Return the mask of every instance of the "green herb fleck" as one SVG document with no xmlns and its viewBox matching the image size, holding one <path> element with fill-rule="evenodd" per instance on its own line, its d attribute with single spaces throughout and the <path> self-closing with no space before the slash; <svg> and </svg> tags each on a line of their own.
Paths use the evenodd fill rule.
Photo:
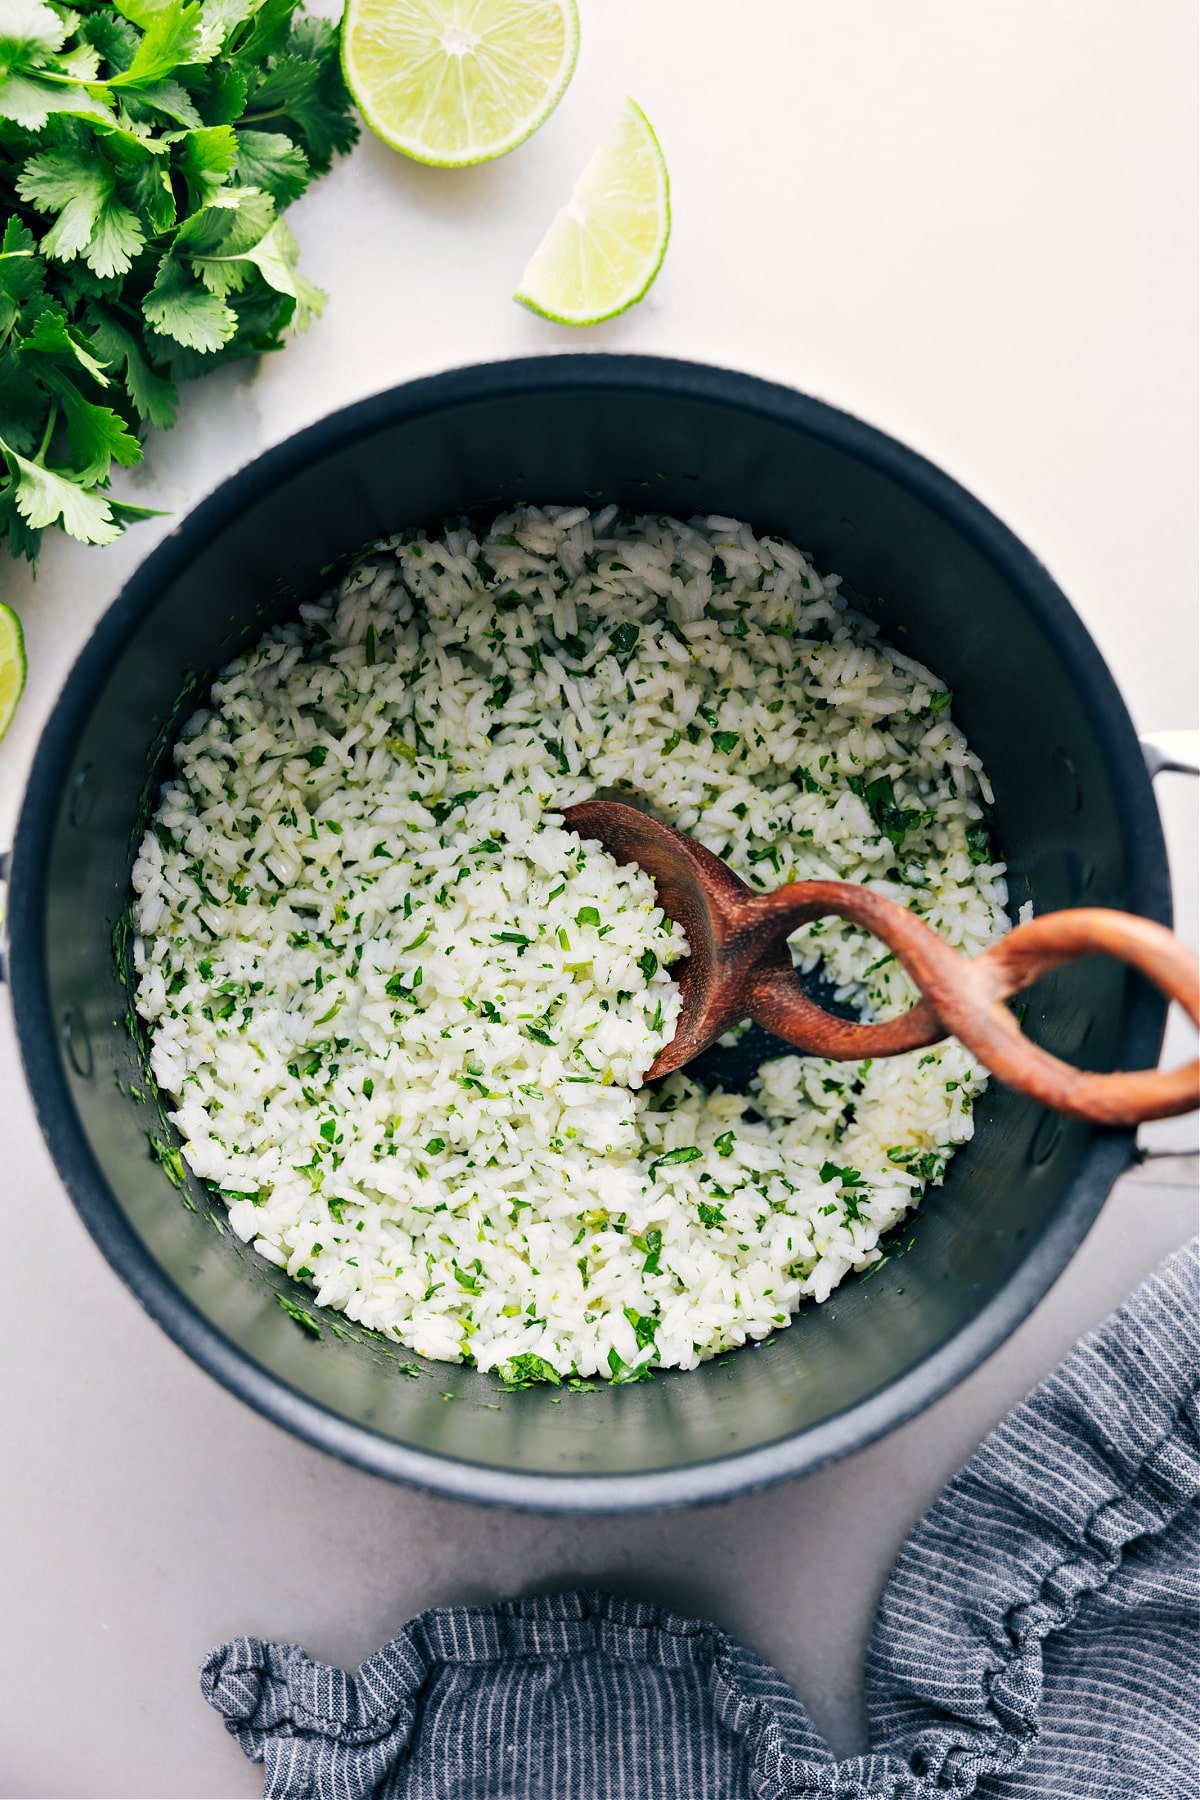
<svg viewBox="0 0 1200 1800">
<path fill-rule="evenodd" d="M 499 1373 L 506 1387 L 510 1389 L 526 1388 L 536 1384 L 562 1385 L 562 1378 L 552 1364 L 537 1354 L 527 1352 L 518 1355 L 499 1367 Z"/>
<path fill-rule="evenodd" d="M 657 1321 L 653 1316 L 640 1314 L 634 1308 L 626 1307 L 622 1309 L 626 1318 L 633 1328 L 639 1349 L 650 1347 L 656 1349 L 656 1340 Z"/>
<path fill-rule="evenodd" d="M 859 1171 L 851 1167 L 838 1165 L 829 1160 L 825 1160 L 819 1172 L 819 1177 L 822 1182 L 826 1183 L 837 1180 L 844 1185 L 855 1185 L 862 1181 L 862 1177 Z"/>
<path fill-rule="evenodd" d="M 513 944 L 517 946 L 518 956 L 523 955 L 526 949 L 533 940 L 521 932 L 505 931 L 493 934 L 493 941 Z"/>
<path fill-rule="evenodd" d="M 971 863 L 977 865 L 992 862 L 990 834 L 985 825 L 970 826 L 966 833 L 967 854 Z"/>
<path fill-rule="evenodd" d="M 704 1153 L 699 1146 L 689 1145 L 673 1149 L 651 1163 L 649 1171 L 650 1178 L 654 1179 L 658 1170 L 662 1167 L 675 1166 L 692 1162 L 701 1158 Z"/>
<path fill-rule="evenodd" d="M 152 1132 L 148 1132 L 147 1137 L 152 1156 L 159 1162 L 171 1183 L 182 1192 L 186 1189 L 186 1171 L 179 1149 L 164 1142 Z"/>
<path fill-rule="evenodd" d="M 662 1245 L 662 1231 L 658 1228 L 651 1228 L 643 1234 L 632 1236 L 630 1241 L 633 1246 L 645 1255 L 645 1260 L 642 1273 L 653 1274 L 658 1272 Z"/>
<path fill-rule="evenodd" d="M 933 816 L 928 810 L 902 807 L 897 804 L 892 783 L 888 777 L 879 777 L 861 787 L 861 791 L 876 826 L 897 851 L 907 834 L 931 823 Z M 855 786 L 853 777 L 850 786 Z"/>
<path fill-rule="evenodd" d="M 625 621 L 617 627 L 610 638 L 609 649 L 623 665 L 631 658 L 639 637 L 639 627 L 635 622 Z"/>
<path fill-rule="evenodd" d="M 322 1335 L 320 1325 L 310 1312 L 285 1294 L 276 1294 L 276 1301 L 282 1310 L 301 1328 L 311 1336 L 318 1338 Z"/>
</svg>

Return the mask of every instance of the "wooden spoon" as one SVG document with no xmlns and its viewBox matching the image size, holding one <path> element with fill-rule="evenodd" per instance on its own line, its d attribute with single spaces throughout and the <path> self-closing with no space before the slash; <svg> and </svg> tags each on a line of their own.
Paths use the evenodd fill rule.
<svg viewBox="0 0 1200 1800">
<path fill-rule="evenodd" d="M 685 1066 L 737 1022 L 753 1019 L 798 1049 L 840 1061 L 884 1057 L 927 1046 L 954 1035 L 1006 1084 L 1069 1116 L 1115 1126 L 1183 1113 L 1200 1106 L 1200 1060 L 1171 1071 L 1148 1070 L 1103 1074 L 1080 1070 L 1032 1044 L 1003 1002 L 1054 968 L 1090 954 L 1107 953 L 1139 970 L 1200 1025 L 1200 960 L 1164 927 L 1134 915 L 1100 908 L 1069 909 L 1023 923 L 973 960 L 956 951 L 919 917 L 867 887 L 835 881 L 799 881 L 769 893 L 755 893 L 704 846 L 631 805 L 594 799 L 565 809 L 565 823 L 583 838 L 597 840 L 621 863 L 636 863 L 655 879 L 660 906 L 685 930 L 691 951 L 677 972 L 683 1006 L 676 1032 L 647 1072 L 651 1079 Z M 905 1014 L 883 1023 L 861 1024 L 832 1016 L 803 991 L 794 973 L 786 940 L 799 926 L 831 913 L 852 920 L 888 945 L 924 997 Z"/>
</svg>

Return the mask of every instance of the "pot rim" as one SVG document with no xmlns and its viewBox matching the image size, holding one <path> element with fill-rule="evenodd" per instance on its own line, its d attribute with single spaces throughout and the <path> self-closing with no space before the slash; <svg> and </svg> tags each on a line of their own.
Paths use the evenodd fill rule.
<svg viewBox="0 0 1200 1800">
<path fill-rule="evenodd" d="M 70 1198 L 100 1250 L 146 1310 L 201 1367 L 263 1416 L 353 1466 L 451 1498 L 549 1513 L 628 1513 L 721 1500 L 808 1472 L 872 1442 L 914 1416 L 961 1381 L 1010 1335 L 1048 1291 L 1090 1229 L 1113 1183 L 1134 1157 L 1131 1131 L 1097 1131 L 1059 1208 L 1003 1288 L 923 1362 L 865 1399 L 810 1428 L 750 1450 L 656 1472 L 559 1476 L 508 1470 L 411 1448 L 335 1414 L 258 1363 L 199 1312 L 153 1259 L 129 1224 L 86 1142 L 59 1059 L 47 983 L 43 894 L 59 797 L 82 726 L 112 661 L 193 553 L 295 471 L 379 429 L 462 405 L 534 392 L 623 391 L 693 398 L 804 430 L 889 477 L 947 520 L 1022 595 L 1069 666 L 1109 756 L 1121 830 L 1133 870 L 1129 908 L 1169 926 L 1172 915 L 1166 852 L 1158 812 L 1137 736 L 1111 671 L 1051 574 L 1000 520 L 951 477 L 896 439 L 844 411 L 779 383 L 712 365 L 645 355 L 585 351 L 470 365 L 400 384 L 328 414 L 232 473 L 158 543 L 106 610 L 73 666 L 39 741 L 18 821 L 9 880 L 10 984 L 23 1067 L 44 1137 Z M 1157 993 L 1135 992 L 1121 1068 L 1151 1067 L 1161 1048 L 1166 1009 Z"/>
</svg>

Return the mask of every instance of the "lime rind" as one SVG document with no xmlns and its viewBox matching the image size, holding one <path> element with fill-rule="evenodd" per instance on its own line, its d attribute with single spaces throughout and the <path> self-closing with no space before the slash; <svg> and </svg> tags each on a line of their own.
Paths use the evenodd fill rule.
<svg viewBox="0 0 1200 1800">
<path fill-rule="evenodd" d="M 18 616 L 8 604 L 0 602 L 0 740 L 4 737 L 11 723 L 25 686 L 27 667 L 22 627 Z"/>
<path fill-rule="evenodd" d="M 666 162 L 657 135 L 643 109 L 626 96 L 621 115 L 581 172 L 569 201 L 558 212 L 527 265 L 513 298 L 521 305 L 550 322 L 575 328 L 586 328 L 619 317 L 643 299 L 658 276 L 669 244 L 671 229 L 670 183 Z M 652 152 L 652 160 L 659 182 L 655 202 L 660 218 L 660 231 L 653 261 L 649 262 L 638 286 L 620 294 L 611 305 L 589 314 L 567 312 L 526 290 L 526 284 L 564 217 L 568 214 L 579 190 L 595 173 L 601 155 L 622 124 L 631 114 Z"/>
<path fill-rule="evenodd" d="M 574 74 L 579 52 L 580 32 L 577 0 L 556 0 L 556 8 L 565 26 L 563 55 L 553 81 L 539 97 L 536 107 L 522 114 L 509 133 L 454 155 L 436 154 L 436 147 L 398 131 L 389 123 L 369 96 L 370 86 L 355 67 L 351 47 L 353 35 L 368 0 L 347 0 L 340 33 L 340 57 L 343 76 L 365 123 L 373 133 L 395 151 L 429 167 L 464 168 L 490 162 L 518 148 L 544 124 L 558 106 Z"/>
</svg>

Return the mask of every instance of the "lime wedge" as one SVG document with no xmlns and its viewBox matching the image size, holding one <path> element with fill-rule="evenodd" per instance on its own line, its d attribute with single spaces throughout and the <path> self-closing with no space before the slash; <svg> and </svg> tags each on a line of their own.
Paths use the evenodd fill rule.
<svg viewBox="0 0 1200 1800">
<path fill-rule="evenodd" d="M 565 91 L 576 61 L 580 33 L 575 0 L 348 0 L 342 31 L 342 60 L 346 81 L 368 126 L 393 148 L 419 161 L 447 168 L 486 162 L 513 150 L 546 120 Z"/>
<path fill-rule="evenodd" d="M 10 725 L 25 685 L 27 668 L 22 628 L 17 614 L 6 604 L 0 602 L 0 739 L 4 736 Z"/>
<path fill-rule="evenodd" d="M 661 266 L 670 234 L 669 182 L 666 166 L 658 141 L 643 111 L 628 98 L 613 125 L 597 147 L 578 180 L 567 204 L 558 212 L 526 268 L 514 298 L 554 322 L 577 326 L 599 323 L 625 311 L 645 295 Z"/>
</svg>

